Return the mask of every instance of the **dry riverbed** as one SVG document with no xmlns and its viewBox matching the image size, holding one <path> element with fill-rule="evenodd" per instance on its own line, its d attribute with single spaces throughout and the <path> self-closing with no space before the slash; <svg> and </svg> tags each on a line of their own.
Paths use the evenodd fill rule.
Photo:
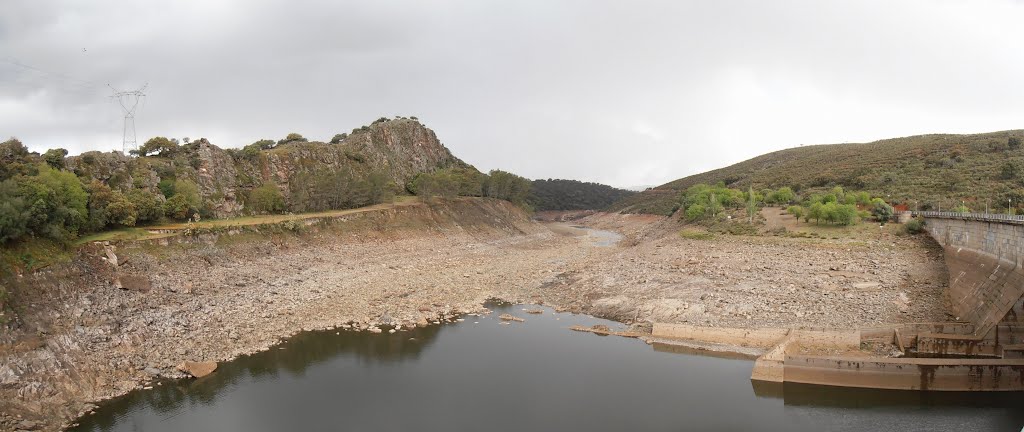
<svg viewBox="0 0 1024 432">
<path fill-rule="evenodd" d="M 593 214 L 577 223 L 625 235 L 617 244 L 609 245 L 616 236 L 583 230 L 563 223 L 540 225 L 501 204 L 487 203 L 476 208 L 411 206 L 356 227 L 344 226 L 301 234 L 239 235 L 233 239 L 169 246 L 123 244 L 109 250 L 118 260 L 123 290 L 114 287 L 102 247 L 91 248 L 91 261 L 60 273 L 30 275 L 30 286 L 51 286 L 54 291 L 34 296 L 20 336 L 7 341 L 0 352 L 0 429 L 56 429 L 102 399 L 123 394 L 157 376 L 181 376 L 174 366 L 184 361 L 221 360 L 264 349 L 299 330 L 347 326 L 369 329 L 428 325 L 465 313 L 479 312 L 488 298 L 543 304 L 627 322 L 675 322 L 714 326 L 805 326 L 846 327 L 876 323 L 946 319 L 942 297 L 945 279 L 940 249 L 933 248 L 925 237 L 897 237 L 884 231 L 866 240 L 829 240 L 756 236 L 690 240 L 678 236 L 678 222 L 647 216 Z"/>
</svg>

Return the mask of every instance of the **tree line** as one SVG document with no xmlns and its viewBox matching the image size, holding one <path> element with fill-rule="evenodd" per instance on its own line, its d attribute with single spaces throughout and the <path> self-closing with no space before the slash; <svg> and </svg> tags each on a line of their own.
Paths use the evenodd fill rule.
<svg viewBox="0 0 1024 432">
<path fill-rule="evenodd" d="M 632 195 L 637 192 L 616 188 L 603 184 L 573 180 L 557 179 L 540 179 L 532 182 L 530 195 L 528 201 L 533 208 L 539 211 L 548 210 L 594 210 L 605 209 L 617 201 Z"/>
<path fill-rule="evenodd" d="M 520 207 L 529 208 L 528 199 L 531 187 L 531 180 L 502 170 L 493 170 L 486 174 L 482 173 L 471 167 L 442 169 L 429 173 L 422 173 L 415 177 L 407 186 L 407 190 L 428 202 L 437 197 L 450 198 L 462 196 L 489 197 L 508 201 Z"/>
<path fill-rule="evenodd" d="M 95 232 L 114 227 L 122 227 L 157 221 L 165 217 L 182 219 L 197 212 L 201 202 L 197 185 L 189 180 L 179 180 L 166 185 L 159 193 L 133 184 L 125 190 L 112 188 L 104 182 L 74 173 L 65 167 L 64 157 L 68 153 L 63 149 L 53 149 L 41 155 L 29 152 L 26 146 L 15 138 L 0 143 L 0 244 L 31 236 L 66 242 L 85 232 Z"/>
</svg>

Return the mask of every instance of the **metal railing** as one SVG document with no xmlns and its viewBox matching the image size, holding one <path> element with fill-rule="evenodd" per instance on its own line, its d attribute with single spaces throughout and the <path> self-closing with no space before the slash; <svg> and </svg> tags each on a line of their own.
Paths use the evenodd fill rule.
<svg viewBox="0 0 1024 432">
<path fill-rule="evenodd" d="M 908 211 L 902 213 L 908 213 L 912 216 L 919 216 L 927 218 L 963 219 L 968 220 L 974 220 L 1020 224 L 1024 223 L 1024 215 L 1016 215 L 992 213 L 973 213 L 942 211 Z"/>
</svg>

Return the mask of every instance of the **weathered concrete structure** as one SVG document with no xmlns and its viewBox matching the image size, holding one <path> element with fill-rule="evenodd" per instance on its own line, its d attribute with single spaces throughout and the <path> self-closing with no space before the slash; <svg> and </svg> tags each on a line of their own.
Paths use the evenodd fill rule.
<svg viewBox="0 0 1024 432">
<path fill-rule="evenodd" d="M 925 218 L 927 232 L 944 248 L 950 283 L 948 293 L 956 323 L 915 323 L 859 329 L 855 331 L 768 329 L 705 329 L 691 326 L 654 324 L 654 337 L 685 339 L 766 348 L 765 353 L 756 360 L 751 379 L 757 381 L 905 390 L 979 391 L 1024 391 L 1024 216 L 986 215 L 942 212 L 901 213 L 899 221 L 904 222 L 915 216 Z M 891 343 L 907 356 L 898 358 L 876 357 L 858 351 L 860 343 Z M 806 355 L 800 351 L 801 345 L 841 353 L 827 356 Z"/>
</svg>

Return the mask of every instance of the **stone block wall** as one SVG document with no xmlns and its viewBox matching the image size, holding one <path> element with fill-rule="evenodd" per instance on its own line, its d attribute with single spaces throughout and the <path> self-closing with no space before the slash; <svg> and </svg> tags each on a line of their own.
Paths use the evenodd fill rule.
<svg viewBox="0 0 1024 432">
<path fill-rule="evenodd" d="M 975 336 L 983 336 L 997 324 L 1007 319 L 1019 320 L 1019 314 L 1024 295 L 1024 269 L 1021 262 L 1024 257 L 1024 225 L 966 217 L 960 218 L 926 217 L 926 230 L 945 248 L 945 256 L 950 278 L 949 293 L 954 313 L 962 320 L 970 321 L 976 325 Z"/>
</svg>

